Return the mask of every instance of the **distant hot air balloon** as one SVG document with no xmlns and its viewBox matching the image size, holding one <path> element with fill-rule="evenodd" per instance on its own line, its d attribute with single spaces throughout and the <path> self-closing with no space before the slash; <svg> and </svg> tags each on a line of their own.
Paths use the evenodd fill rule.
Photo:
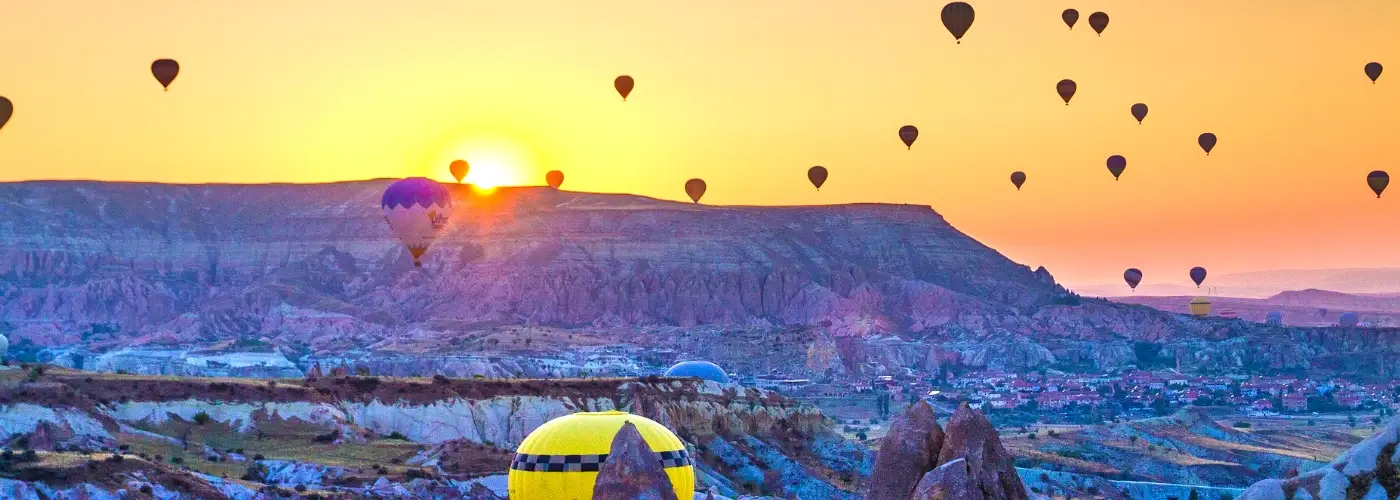
<svg viewBox="0 0 1400 500">
<path fill-rule="evenodd" d="M 1389 175 L 1384 171 L 1377 170 L 1369 173 L 1367 177 L 1367 183 L 1376 194 L 1379 199 L 1382 193 L 1387 186 L 1389 181 Z"/>
<path fill-rule="evenodd" d="M 1077 85 L 1073 80 L 1065 79 L 1058 82 L 1056 86 L 1056 90 L 1059 95 L 1065 102 L 1068 106 L 1071 99 L 1076 92 L 1077 88 Z"/>
<path fill-rule="evenodd" d="M 1136 286 L 1140 283 L 1143 277 L 1143 273 L 1137 268 L 1130 268 L 1124 271 L 1123 276 L 1127 284 L 1135 291 Z"/>
<path fill-rule="evenodd" d="M 705 193 L 707 187 L 705 181 L 697 178 L 688 180 L 685 184 L 685 190 L 694 203 L 698 203 L 701 198 Z"/>
<path fill-rule="evenodd" d="M 828 176 L 828 172 L 826 168 L 821 166 L 813 166 L 808 171 L 807 175 L 810 182 L 819 190 L 826 180 Z"/>
<path fill-rule="evenodd" d="M 966 33 L 974 21 L 975 13 L 973 7 L 969 4 L 965 2 L 952 2 L 944 6 L 941 12 L 941 20 L 945 27 L 955 38 L 959 44 L 961 39 Z"/>
<path fill-rule="evenodd" d="M 1148 106 L 1143 103 L 1136 103 L 1131 106 L 1130 111 L 1133 117 L 1141 124 L 1148 112 Z"/>
<path fill-rule="evenodd" d="M 1088 17 L 1088 21 L 1091 27 L 1100 36 L 1109 23 L 1109 16 L 1103 12 L 1094 12 Z"/>
<path fill-rule="evenodd" d="M 1019 191 L 1027 178 L 1025 172 L 1017 171 L 1012 173 L 1010 177 L 1011 181 Z"/>
<path fill-rule="evenodd" d="M 396 181 L 385 190 L 381 199 L 381 205 L 385 218 L 394 234 L 403 242 L 412 256 L 415 266 L 421 267 L 421 256 L 425 253 L 437 236 L 446 227 L 452 208 L 452 200 L 449 191 L 437 182 L 421 177 L 414 177 Z"/>
<path fill-rule="evenodd" d="M 1113 155 L 1107 158 L 1107 167 L 1113 175 L 1116 181 L 1126 168 L 1126 159 L 1120 155 Z"/>
<path fill-rule="evenodd" d="M 1199 318 L 1204 318 L 1209 316 L 1211 309 L 1211 304 L 1208 298 L 1204 297 L 1195 297 L 1189 304 L 1189 309 L 1192 315 Z"/>
<path fill-rule="evenodd" d="M 175 60 L 169 59 L 160 59 L 153 62 L 151 66 L 151 71 L 153 75 L 164 88 L 168 92 L 168 87 L 173 81 L 179 73 L 179 65 Z"/>
<path fill-rule="evenodd" d="M 614 84 L 616 90 L 622 97 L 625 102 L 630 93 L 633 89 L 635 83 L 632 77 L 625 75 L 616 77 Z"/>
<path fill-rule="evenodd" d="M 1189 275 L 1193 282 L 1199 287 L 1203 282 L 1207 276 L 1207 272 L 1205 268 L 1197 266 L 1199 267 L 1194 267 L 1189 271 Z"/>
<path fill-rule="evenodd" d="M 912 149 L 912 145 L 918 137 L 918 129 L 912 125 L 904 125 L 899 129 L 898 134 L 902 142 L 906 145 L 908 149 Z"/>
<path fill-rule="evenodd" d="M 1328 312 L 1328 308 L 1319 308 L 1318 312 L 1320 317 L 1321 316 L 1326 316 Z"/>
<path fill-rule="evenodd" d="M 457 182 L 461 183 L 468 174 L 470 169 L 470 165 L 467 161 L 460 159 L 451 162 L 449 166 L 450 173 L 456 178 Z"/>
<path fill-rule="evenodd" d="M 1269 311 L 1265 317 L 1265 324 L 1271 326 L 1282 326 L 1284 317 L 1284 313 L 1280 311 Z"/>
<path fill-rule="evenodd" d="M 1198 143 L 1208 156 L 1215 146 L 1217 142 L 1217 137 L 1212 133 L 1207 132 L 1202 134 L 1198 137 Z"/>
<path fill-rule="evenodd" d="M 1067 26 L 1072 30 L 1073 27 L 1079 18 L 1079 12 L 1075 9 L 1067 9 L 1062 12 L 1062 19 Z"/>
<path fill-rule="evenodd" d="M 0 128 L 3 128 L 13 114 L 13 103 L 7 98 L 0 96 Z"/>
<path fill-rule="evenodd" d="M 1365 73 L 1374 84 L 1378 79 L 1380 77 L 1384 67 L 1378 62 L 1370 62 L 1365 65 L 1364 70 Z"/>
<path fill-rule="evenodd" d="M 1354 312 L 1347 312 L 1340 314 L 1338 323 L 1338 325 L 1347 328 L 1353 328 L 1359 325 L 1360 322 L 1358 313 Z"/>
<path fill-rule="evenodd" d="M 564 181 L 564 175 L 561 171 L 553 170 L 546 173 L 546 180 L 548 185 L 554 189 L 558 189 Z"/>
</svg>

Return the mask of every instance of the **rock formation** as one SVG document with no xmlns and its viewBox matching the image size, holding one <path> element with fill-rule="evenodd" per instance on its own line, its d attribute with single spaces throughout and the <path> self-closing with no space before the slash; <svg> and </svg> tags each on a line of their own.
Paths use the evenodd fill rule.
<svg viewBox="0 0 1400 500">
<path fill-rule="evenodd" d="M 1400 443 L 1400 419 L 1394 419 L 1384 428 L 1341 455 L 1328 465 L 1284 479 L 1269 479 L 1256 483 L 1244 491 L 1238 500 L 1393 500 L 1400 496 L 1400 454 L 1396 451 Z"/>
<path fill-rule="evenodd" d="M 983 414 L 963 403 L 949 419 L 946 432 L 937 425 L 933 408 L 926 401 L 920 401 L 893 422 L 888 435 L 882 440 L 874 471 L 868 486 L 866 500 L 1028 500 L 1028 495 L 1015 469 L 1013 459 L 1002 445 L 994 428 Z"/>
<path fill-rule="evenodd" d="M 626 422 L 613 439 L 608 457 L 600 467 L 594 490 L 594 500 L 678 500 L 668 476 L 653 451 L 632 423 Z"/>
</svg>

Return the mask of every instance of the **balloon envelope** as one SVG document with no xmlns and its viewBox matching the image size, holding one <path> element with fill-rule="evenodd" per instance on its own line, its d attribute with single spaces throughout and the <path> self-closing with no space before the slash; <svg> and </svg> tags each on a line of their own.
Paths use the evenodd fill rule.
<svg viewBox="0 0 1400 500">
<path fill-rule="evenodd" d="M 1377 62 L 1371 62 L 1366 64 L 1364 68 L 1365 73 L 1373 83 L 1377 81 L 1383 70 L 1383 66 Z"/>
<path fill-rule="evenodd" d="M 1208 155 L 1217 143 L 1217 137 L 1212 133 L 1203 133 L 1198 138 L 1198 143 L 1200 146 L 1206 153 Z"/>
<path fill-rule="evenodd" d="M 561 186 L 564 179 L 564 175 L 561 171 L 553 170 L 546 173 L 546 178 L 547 184 L 551 187 L 557 189 Z"/>
<path fill-rule="evenodd" d="M 898 134 L 902 142 L 910 149 L 918 136 L 918 129 L 912 125 L 905 125 L 899 129 Z"/>
<path fill-rule="evenodd" d="M 599 477 L 597 466 L 609 457 L 614 439 L 627 424 L 631 425 L 658 459 L 659 467 L 669 482 L 660 487 L 672 490 L 665 498 L 691 499 L 696 485 L 694 463 L 698 459 L 690 455 L 684 442 L 662 424 L 642 416 L 617 411 L 575 413 L 550 420 L 529 433 L 516 449 L 508 470 L 507 493 L 510 499 L 530 500 L 535 499 L 592 499 Z M 661 493 L 648 492 L 653 496 L 644 498 L 663 498 Z"/>
<path fill-rule="evenodd" d="M 1062 20 L 1071 30 L 1079 18 L 1079 12 L 1075 9 L 1067 9 L 1062 12 Z"/>
<path fill-rule="evenodd" d="M 1116 181 L 1126 168 L 1126 159 L 1120 155 L 1112 155 L 1106 160 L 1107 167 L 1113 175 Z"/>
<path fill-rule="evenodd" d="M 468 162 L 464 160 L 459 159 L 451 162 L 449 166 L 450 172 L 459 183 L 463 181 L 463 180 L 468 174 L 470 167 Z"/>
<path fill-rule="evenodd" d="M 1339 325 L 1343 327 L 1351 328 L 1359 325 L 1359 315 L 1355 312 L 1345 312 L 1340 315 L 1339 320 Z"/>
<path fill-rule="evenodd" d="M 616 77 L 614 84 L 616 91 L 620 94 L 624 101 L 625 101 L 630 93 L 633 89 L 635 83 L 632 77 L 625 75 Z"/>
<path fill-rule="evenodd" d="M 168 88 L 178 74 L 179 70 L 179 65 L 175 60 L 169 59 L 160 59 L 153 62 L 151 66 L 151 71 L 153 75 L 164 88 Z"/>
<path fill-rule="evenodd" d="M 1189 272 L 1190 277 L 1192 280 L 1198 287 L 1202 284 L 1206 277 L 1207 273 L 1206 269 L 1202 267 L 1193 267 Z"/>
<path fill-rule="evenodd" d="M 818 190 L 824 183 L 828 176 L 828 172 L 826 168 L 821 166 L 814 166 L 809 169 L 807 175 L 810 181 Z"/>
<path fill-rule="evenodd" d="M 1017 171 L 1012 173 L 1010 177 L 1011 181 L 1015 186 L 1019 190 L 1027 179 L 1025 172 Z"/>
<path fill-rule="evenodd" d="M 675 364 L 665 372 L 664 376 L 669 377 L 692 377 L 722 383 L 728 383 L 729 379 L 725 371 L 715 364 L 707 361 L 686 361 Z"/>
<path fill-rule="evenodd" d="M 1065 79 L 1058 82 L 1056 86 L 1056 90 L 1059 95 L 1065 102 L 1067 106 L 1071 99 L 1076 92 L 1077 88 L 1077 85 L 1073 80 Z"/>
<path fill-rule="evenodd" d="M 1133 117 L 1141 124 L 1148 112 L 1148 108 L 1146 104 L 1142 103 L 1136 103 L 1131 106 L 1130 110 Z"/>
<path fill-rule="evenodd" d="M 13 114 L 13 103 L 7 98 L 0 96 L 0 128 L 3 128 Z"/>
<path fill-rule="evenodd" d="M 421 267 L 420 259 L 447 224 L 451 212 L 452 202 L 451 196 L 447 189 L 438 183 L 427 178 L 415 177 L 396 181 L 387 188 L 381 197 L 381 208 L 392 231 L 408 249 L 413 258 L 415 265 Z"/>
<path fill-rule="evenodd" d="M 941 12 L 941 20 L 945 27 L 955 38 L 960 44 L 960 39 L 964 36 L 974 21 L 975 15 L 973 7 L 969 4 L 965 2 L 952 2 L 944 6 Z"/>
<path fill-rule="evenodd" d="M 1377 196 L 1377 198 L 1380 198 L 1381 194 L 1387 186 L 1389 181 L 1388 174 L 1384 171 L 1377 170 L 1368 174 L 1367 179 L 1367 183 Z"/>
<path fill-rule="evenodd" d="M 1101 35 L 1109 23 L 1109 16 L 1103 12 L 1094 12 L 1088 17 L 1088 21 L 1091 27 L 1096 33 Z"/>
<path fill-rule="evenodd" d="M 1135 290 L 1136 286 L 1140 283 L 1143 277 L 1143 273 L 1138 269 L 1134 268 L 1130 268 L 1124 271 L 1124 278 L 1126 282 L 1131 288 Z"/>
<path fill-rule="evenodd" d="M 1272 326 L 1281 326 L 1283 323 L 1284 313 L 1280 311 L 1269 311 L 1265 317 L 1265 324 Z"/>
<path fill-rule="evenodd" d="M 684 187 L 686 192 L 693 202 L 698 203 L 699 201 L 706 191 L 707 187 L 705 181 L 698 179 L 691 179 L 686 182 Z"/>
<path fill-rule="evenodd" d="M 1189 304 L 1189 309 L 1192 315 L 1201 318 L 1208 317 L 1211 310 L 1211 302 L 1205 297 L 1195 297 Z"/>
</svg>

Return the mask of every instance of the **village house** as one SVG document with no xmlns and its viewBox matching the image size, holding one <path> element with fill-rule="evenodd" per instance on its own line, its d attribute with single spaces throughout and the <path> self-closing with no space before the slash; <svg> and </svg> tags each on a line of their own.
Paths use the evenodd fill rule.
<svg viewBox="0 0 1400 500">
<path fill-rule="evenodd" d="M 1284 409 L 1290 411 L 1305 411 L 1307 408 L 1308 399 L 1306 394 L 1299 392 L 1292 392 L 1282 396 L 1282 401 Z"/>
</svg>

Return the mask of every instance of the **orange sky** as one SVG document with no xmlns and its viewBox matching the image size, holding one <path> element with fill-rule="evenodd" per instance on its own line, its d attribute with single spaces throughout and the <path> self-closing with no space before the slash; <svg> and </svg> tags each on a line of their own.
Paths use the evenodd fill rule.
<svg viewBox="0 0 1400 500">
<path fill-rule="evenodd" d="M 974 1 L 978 19 L 959 46 L 938 21 L 942 2 L 817 0 L 612 1 L 322 0 L 221 2 L 210 0 L 12 0 L 0 21 L 0 94 L 15 102 L 16 114 L 0 132 L 0 180 L 85 178 L 177 182 L 305 182 L 416 175 L 448 180 L 447 161 L 463 155 L 475 164 L 471 179 L 508 184 L 540 184 L 547 169 L 566 171 L 565 189 L 633 193 L 682 201 L 684 180 L 700 175 L 710 184 L 704 202 L 716 204 L 816 204 L 877 201 L 931 205 L 961 229 L 1021 263 L 1046 266 L 1069 285 L 1120 281 L 1124 267 L 1142 267 L 1148 282 L 1188 283 L 1187 268 L 1203 264 L 1214 274 L 1273 268 L 1400 266 L 1400 191 L 1377 200 L 1363 181 L 1371 169 L 1400 170 L 1400 3 L 1393 0 L 1301 1 Z M 166 93 L 148 72 L 151 60 L 177 58 L 182 72 Z M 806 182 L 805 170 L 814 163 L 829 167 L 832 176 L 819 193 Z M 626 104 L 612 90 L 612 78 L 626 72 L 638 85 Z M 1068 108 L 1054 93 L 1055 81 L 1074 78 L 1080 89 Z M 1086 16 L 1097 9 L 1110 13 L 1111 23 L 1101 38 L 1088 29 Z M 1128 169 L 1116 183 L 1103 164 L 1111 153 L 1127 156 Z M 908 122 L 922 131 L 912 152 L 901 145 L 895 131 Z M 1361 71 L 1369 60 L 1393 67 L 1373 86 Z M 1215 152 L 1207 158 L 1194 142 L 1206 130 L 1221 137 Z M 1141 127 L 1128 114 L 1132 103 L 1147 102 L 1151 111 Z M 1067 6 L 1082 12 L 1073 32 L 1059 20 Z M 1025 170 L 1030 179 L 1019 193 L 1007 179 L 1012 170 Z"/>
</svg>

